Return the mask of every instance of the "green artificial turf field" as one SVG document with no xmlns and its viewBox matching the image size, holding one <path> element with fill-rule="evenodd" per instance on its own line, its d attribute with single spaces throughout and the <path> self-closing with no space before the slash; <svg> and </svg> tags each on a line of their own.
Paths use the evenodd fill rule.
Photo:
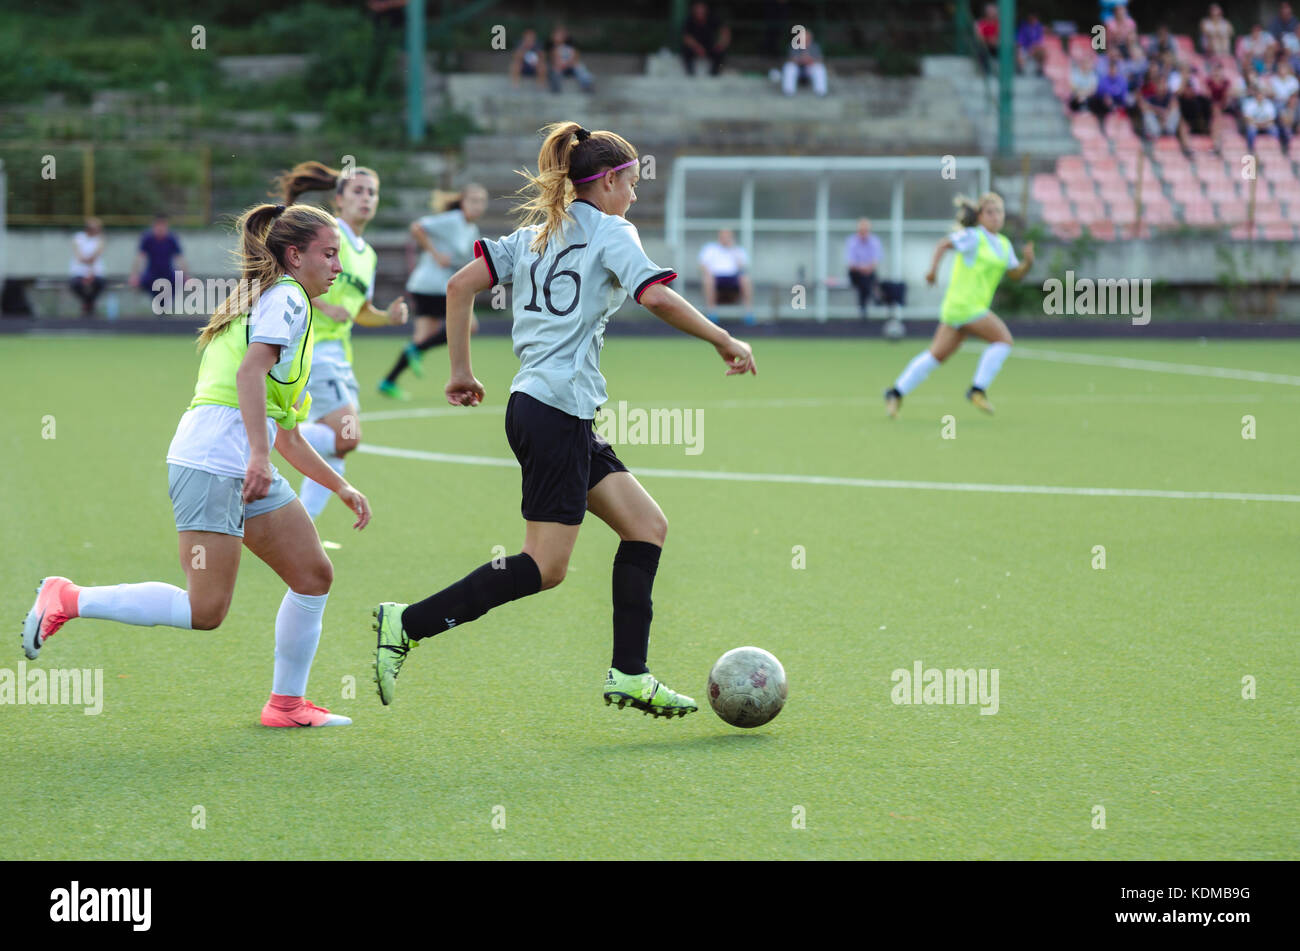
<svg viewBox="0 0 1300 951">
<path fill-rule="evenodd" d="M 522 541 L 518 470 L 509 461 L 502 416 L 515 361 L 504 338 L 477 339 L 475 370 L 489 397 L 480 409 L 451 409 L 442 401 L 446 351 L 432 353 L 412 404 L 392 404 L 372 392 L 399 343 L 357 334 L 366 447 L 413 451 L 411 457 L 353 454 L 347 476 L 373 503 L 374 523 L 359 534 L 335 499 L 319 521 L 337 571 L 308 697 L 355 720 L 347 729 L 278 731 L 257 725 L 270 685 L 274 618 L 284 585 L 247 553 L 230 615 L 217 632 L 185 632 L 76 619 L 48 643 L 35 667 L 103 670 L 103 709 L 0 703 L 0 852 L 13 859 L 486 858 L 1296 859 L 1297 480 L 1300 464 L 1300 342 L 1021 342 L 990 391 L 999 415 L 984 418 L 962 399 L 980 347 L 970 345 L 906 399 L 901 420 L 886 420 L 878 396 L 924 342 L 753 339 L 760 376 L 728 379 L 711 347 L 693 340 L 611 336 L 602 359 L 613 406 L 702 410 L 700 453 L 681 445 L 621 445 L 620 454 L 660 503 L 671 524 L 654 594 L 651 670 L 705 706 L 686 720 L 660 721 L 604 706 L 600 694 L 610 647 L 610 563 L 618 540 L 601 522 L 588 520 L 564 584 L 423 643 L 407 660 L 394 706 L 381 708 L 369 679 L 372 605 L 424 597 Z M 198 365 L 188 338 L 153 338 L 0 337 L 0 366 L 13 415 L 1 434 L 5 536 L 0 581 L 10 631 L 0 663 L 14 677 L 23 659 L 17 634 L 41 576 L 61 573 L 88 585 L 155 580 L 182 584 L 163 458 Z M 744 643 L 774 651 L 789 672 L 789 705 L 773 723 L 750 732 L 728 727 L 706 707 L 704 681 L 714 659 Z M 997 669 L 998 706 L 893 703 L 894 670 Z M 1154 496 L 991 490 L 992 486 L 1154 490 Z M 1246 374 L 1160 372 L 1125 360 L 1236 369 Z M 698 473 L 784 475 L 786 480 L 686 477 Z M 1281 498 L 1191 498 L 1200 490 Z M 420 452 L 478 458 L 478 462 L 420 458 Z"/>
</svg>

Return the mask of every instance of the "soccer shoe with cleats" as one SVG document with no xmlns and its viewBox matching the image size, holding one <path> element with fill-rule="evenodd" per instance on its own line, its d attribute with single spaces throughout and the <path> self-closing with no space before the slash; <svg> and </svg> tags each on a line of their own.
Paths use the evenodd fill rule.
<svg viewBox="0 0 1300 951">
<path fill-rule="evenodd" d="M 414 343 L 409 343 L 405 348 L 404 352 L 407 358 L 408 363 L 408 367 L 417 378 L 423 378 L 423 365 L 422 367 L 423 354 Z"/>
<path fill-rule="evenodd" d="M 391 704 L 395 693 L 396 680 L 408 653 L 418 642 L 408 638 L 402 627 L 401 616 L 408 604 L 386 602 L 373 609 L 372 615 L 375 619 L 371 626 L 377 635 L 377 646 L 375 650 L 375 681 L 381 702 L 385 705 Z"/>
<path fill-rule="evenodd" d="M 897 418 L 901 409 L 902 395 L 896 388 L 892 387 L 884 392 L 885 407 L 887 415 L 891 418 Z"/>
<path fill-rule="evenodd" d="M 377 388 L 379 393 L 389 398 L 401 401 L 410 401 L 412 398 L 410 394 L 405 391 L 396 384 L 387 380 L 380 382 Z"/>
<path fill-rule="evenodd" d="M 986 413 L 992 415 L 994 412 L 994 407 L 988 399 L 986 393 L 983 389 L 973 386 L 968 389 L 966 395 L 967 399 L 977 408 Z"/>
<path fill-rule="evenodd" d="M 609 668 L 605 685 L 604 698 L 606 705 L 615 704 L 621 709 L 628 705 L 656 717 L 679 717 L 698 710 L 698 706 L 692 698 L 679 694 L 663 685 L 648 672 L 636 675 L 625 674 L 615 668 Z"/>
<path fill-rule="evenodd" d="M 333 714 L 328 710 L 311 703 L 303 698 L 298 706 L 288 709 L 277 707 L 268 702 L 264 707 L 261 714 L 261 725 L 268 727 L 326 727 L 351 725 L 352 720 L 345 716 Z"/>
<path fill-rule="evenodd" d="M 26 657 L 33 660 L 37 659 L 44 641 L 55 634 L 68 620 L 79 616 L 77 610 L 77 598 L 80 589 L 68 579 L 60 576 L 52 576 L 43 579 L 37 589 L 37 597 L 24 622 L 21 640 Z"/>
</svg>

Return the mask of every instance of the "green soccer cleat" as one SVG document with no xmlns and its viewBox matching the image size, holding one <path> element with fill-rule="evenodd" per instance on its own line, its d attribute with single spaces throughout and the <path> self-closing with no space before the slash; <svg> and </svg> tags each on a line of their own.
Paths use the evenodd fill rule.
<svg viewBox="0 0 1300 951">
<path fill-rule="evenodd" d="M 375 650 L 375 681 L 381 701 L 385 706 L 391 704 L 395 693 L 396 680 L 409 650 L 419 643 L 407 637 L 401 622 L 402 611 L 409 605 L 385 601 L 371 612 L 375 620 L 371 629 L 377 632 L 377 646 Z"/>
<path fill-rule="evenodd" d="M 649 672 L 637 675 L 629 675 L 611 667 L 607 675 L 604 698 L 606 704 L 616 704 L 621 709 L 628 705 L 656 717 L 679 717 L 698 710 L 698 706 L 692 698 L 677 693 L 658 682 Z"/>
<path fill-rule="evenodd" d="M 378 392 L 387 397 L 401 401 L 410 401 L 412 397 L 395 383 L 387 380 L 383 380 L 378 385 Z"/>
<path fill-rule="evenodd" d="M 408 363 L 408 367 L 417 378 L 423 378 L 423 370 L 422 363 L 423 355 L 415 343 L 408 343 L 404 350 Z"/>
</svg>

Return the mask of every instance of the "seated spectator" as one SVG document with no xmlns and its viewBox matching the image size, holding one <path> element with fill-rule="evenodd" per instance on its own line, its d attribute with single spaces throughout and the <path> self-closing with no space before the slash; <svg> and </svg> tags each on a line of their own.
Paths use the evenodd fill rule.
<svg viewBox="0 0 1300 951">
<path fill-rule="evenodd" d="M 1212 133 L 1213 110 L 1212 102 L 1207 90 L 1205 78 L 1201 75 L 1198 67 L 1190 66 L 1186 76 L 1182 78 L 1176 91 L 1182 116 L 1192 135 L 1208 135 Z"/>
<path fill-rule="evenodd" d="M 1138 26 L 1132 17 L 1128 14 L 1128 10 L 1125 4 L 1115 6 L 1111 18 L 1104 21 L 1106 32 L 1107 47 L 1113 46 L 1117 48 L 1123 57 L 1127 59 L 1131 56 L 1130 51 L 1131 47 L 1140 47 Z"/>
<path fill-rule="evenodd" d="M 1234 29 L 1231 24 L 1223 15 L 1222 9 L 1216 2 L 1209 6 L 1207 16 L 1200 22 L 1200 30 L 1202 50 L 1209 57 L 1230 57 L 1232 53 L 1232 44 Z"/>
<path fill-rule="evenodd" d="M 1123 51 L 1116 50 L 1121 57 L 1122 66 L 1121 71 L 1128 81 L 1130 91 L 1136 91 L 1142 84 L 1145 78 L 1148 64 L 1143 50 L 1139 43 L 1134 42 L 1127 45 L 1127 54 L 1125 58 Z"/>
<path fill-rule="evenodd" d="M 1033 61 L 1036 65 L 1038 74 L 1042 75 L 1047 53 L 1045 41 L 1045 30 L 1037 15 L 1030 13 L 1018 29 L 1016 41 L 1016 67 L 1018 72 L 1024 72 L 1027 61 Z"/>
<path fill-rule="evenodd" d="M 998 60 L 1000 28 L 996 4 L 990 3 L 985 6 L 984 15 L 974 23 L 978 56 L 986 75 L 993 71 L 993 64 Z"/>
<path fill-rule="evenodd" d="M 535 30 L 530 28 L 524 31 L 519 45 L 512 55 L 510 74 L 512 85 L 518 88 L 521 77 L 535 77 L 539 87 L 546 83 L 547 67 L 543 49 Z"/>
<path fill-rule="evenodd" d="M 1118 59 L 1107 59 L 1107 72 L 1099 78 L 1096 91 L 1087 101 L 1088 108 L 1101 122 L 1112 110 L 1128 108 L 1129 102 L 1129 88 L 1127 80 L 1121 72 Z"/>
<path fill-rule="evenodd" d="M 552 92 L 557 93 L 561 91 L 563 77 L 575 78 L 583 92 L 590 93 L 593 88 L 593 77 L 580 60 L 580 55 L 566 28 L 558 26 L 553 31 L 547 45 L 548 63 L 548 77 Z"/>
<path fill-rule="evenodd" d="M 160 295 L 162 300 L 174 299 L 183 292 L 185 261 L 179 240 L 170 230 L 168 217 L 164 214 L 157 214 L 151 230 L 141 236 L 137 256 L 128 279 L 128 285 L 138 288 L 151 298 Z M 170 292 L 166 287 L 155 289 L 154 285 L 159 282 L 176 285 Z"/>
<path fill-rule="evenodd" d="M 1273 135 L 1278 137 L 1284 152 L 1289 151 L 1290 131 L 1279 125 L 1275 106 L 1272 101 L 1258 85 L 1252 84 L 1246 97 L 1241 104 L 1242 131 L 1247 141 L 1248 150 L 1253 153 L 1258 134 Z"/>
<path fill-rule="evenodd" d="M 1300 25 L 1294 31 L 1283 34 L 1280 40 L 1280 45 L 1286 56 L 1290 59 L 1293 70 L 1300 72 Z"/>
<path fill-rule="evenodd" d="M 1069 79 L 1070 87 L 1069 108 L 1076 113 L 1086 106 L 1088 100 L 1096 91 L 1099 77 L 1093 62 L 1093 55 L 1086 48 L 1077 48 L 1071 58 Z"/>
<path fill-rule="evenodd" d="M 1147 67 L 1135 91 L 1139 101 L 1155 93 L 1158 80 L 1163 76 L 1158 64 L 1152 62 Z"/>
<path fill-rule="evenodd" d="M 1258 72 L 1265 72 L 1272 61 L 1278 44 L 1272 35 L 1264 31 L 1260 24 L 1255 24 L 1248 35 L 1239 41 L 1238 52 L 1238 61 L 1243 74 L 1249 74 L 1253 71 Z"/>
<path fill-rule="evenodd" d="M 1142 130 L 1146 138 L 1153 140 L 1163 135 L 1176 135 L 1184 150 L 1188 150 L 1186 126 L 1183 121 L 1178 100 L 1170 90 L 1165 76 L 1158 76 L 1155 80 L 1154 89 L 1141 97 L 1138 102 L 1142 123 Z"/>
<path fill-rule="evenodd" d="M 1279 5 L 1278 15 L 1272 20 L 1269 26 L 1269 31 L 1280 43 L 1286 35 L 1294 35 L 1296 30 L 1300 25 L 1300 21 L 1294 16 L 1290 3 L 1284 2 Z"/>
<path fill-rule="evenodd" d="M 799 83 L 806 80 L 810 82 L 816 95 L 820 97 L 827 95 L 827 74 L 821 47 L 814 41 L 812 30 L 805 30 L 804 37 L 805 41 L 803 49 L 792 47 L 782 71 L 782 90 L 785 95 L 789 96 L 794 94 Z"/>
<path fill-rule="evenodd" d="M 1278 123 L 1290 134 L 1294 134 L 1297 129 L 1298 109 L 1297 105 L 1300 100 L 1300 84 L 1290 63 L 1286 58 L 1279 58 L 1276 74 L 1269 77 L 1271 95 L 1278 118 Z"/>
<path fill-rule="evenodd" d="M 883 255 L 882 245 L 878 237 L 871 232 L 871 221 L 865 217 L 858 220 L 857 231 L 847 238 L 845 248 L 845 257 L 850 281 L 857 292 L 859 316 L 865 320 L 868 316 L 868 306 L 873 294 L 877 280 L 877 270 Z"/>
<path fill-rule="evenodd" d="M 91 217 L 86 219 L 84 229 L 76 233 L 73 239 L 74 251 L 69 270 L 71 291 L 81 300 L 83 318 L 93 316 L 95 302 L 105 286 L 104 269 L 102 255 L 104 248 L 104 237 L 99 219 Z"/>
<path fill-rule="evenodd" d="M 718 240 L 706 245 L 701 249 L 698 260 L 701 270 L 707 314 L 710 320 L 717 321 L 715 312 L 721 295 L 727 297 L 729 303 L 738 292 L 746 311 L 745 322 L 754 323 L 752 283 L 747 272 L 749 262 L 745 250 L 735 244 L 734 233 L 730 230 L 724 229 L 718 232 Z"/>
<path fill-rule="evenodd" d="M 719 76 L 731 38 L 730 27 L 721 23 L 705 2 L 694 2 L 683 30 L 683 44 L 682 55 L 687 76 L 694 76 L 694 67 L 697 57 L 710 60 L 710 76 Z"/>
<path fill-rule="evenodd" d="M 1239 103 L 1245 88 L 1238 77 L 1230 76 L 1225 69 L 1223 59 L 1216 59 L 1211 62 L 1210 74 L 1205 83 L 1206 92 L 1211 101 L 1212 113 L 1211 119 L 1212 133 L 1216 138 L 1216 143 L 1221 136 L 1222 116 L 1238 117 L 1239 113 Z"/>
<path fill-rule="evenodd" d="M 1148 58 L 1158 60 L 1164 53 L 1171 53 L 1177 55 L 1177 46 L 1166 25 L 1160 25 L 1147 47 Z"/>
</svg>

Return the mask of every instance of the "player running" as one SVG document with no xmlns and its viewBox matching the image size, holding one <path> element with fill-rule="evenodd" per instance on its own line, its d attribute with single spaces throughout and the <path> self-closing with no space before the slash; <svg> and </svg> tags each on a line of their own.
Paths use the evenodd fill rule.
<svg viewBox="0 0 1300 951">
<path fill-rule="evenodd" d="M 187 590 L 160 582 L 82 588 L 63 577 L 45 577 L 24 623 L 22 641 L 27 657 L 36 660 L 45 641 L 72 618 L 97 618 L 144 626 L 165 625 L 183 629 L 214 630 L 225 619 L 233 593 L 243 545 L 269 565 L 289 587 L 276 615 L 273 685 L 260 722 L 271 727 L 345 726 L 352 721 L 308 702 L 304 694 L 321 633 L 323 613 L 334 574 L 311 520 L 269 458 L 271 444 L 294 468 L 337 493 L 357 517 L 354 528 L 363 529 L 370 519 L 368 500 L 328 466 L 303 437 L 297 425 L 306 417 L 311 400 L 305 393 L 314 345 L 311 299 L 324 294 L 339 271 L 337 229 L 331 216 L 314 207 L 263 204 L 247 210 L 238 221 L 241 282 L 214 313 L 198 339 L 203 352 L 194 398 L 179 423 L 167 454 L 169 484 Z"/>
<path fill-rule="evenodd" d="M 605 703 L 629 704 L 655 716 L 683 716 L 698 709 L 695 701 L 663 686 L 647 669 L 652 588 L 668 526 L 661 508 L 593 429 L 594 413 L 608 399 L 598 362 L 606 323 L 631 292 L 635 300 L 671 326 L 712 343 L 727 364 L 727 375 L 757 373 L 750 346 L 713 324 L 665 284 L 678 275 L 653 263 L 643 250 L 635 227 L 624 216 L 636 199 L 639 155 L 626 140 L 609 131 L 589 132 L 573 121 L 548 125 L 538 159 L 538 173 L 521 192 L 532 197 L 520 206 L 524 226 L 497 241 L 479 240 L 475 260 L 456 273 L 448 284 L 448 342 L 452 376 L 444 391 L 452 405 L 477 406 L 485 394 L 471 367 L 468 327 L 473 296 L 497 283 L 513 283 L 513 344 L 521 363 L 506 409 L 506 436 L 521 466 L 525 538 L 521 553 L 483 566 L 439 592 L 415 604 L 381 603 L 376 610 L 375 674 L 382 703 L 392 703 L 397 677 L 410 649 L 423 639 L 476 619 L 494 607 L 557 586 L 563 579 L 584 516 L 588 510 L 615 530 L 621 539 L 613 564 L 613 654 L 604 689 Z"/>
<path fill-rule="evenodd" d="M 888 416 L 897 417 L 903 396 L 915 389 L 932 371 L 956 351 L 969 333 L 990 342 L 981 357 L 966 398 L 985 413 L 994 413 L 986 393 L 1010 351 L 1013 340 L 1007 326 L 989 308 L 1004 273 L 1013 280 L 1021 280 L 1034 261 L 1034 243 L 1025 244 L 1023 261 L 1018 259 L 1010 241 L 1000 233 L 1006 217 L 1002 198 L 988 191 L 976 203 L 963 196 L 956 199 L 960 229 L 938 242 L 926 281 L 935 284 L 937 268 L 944 254 L 951 248 L 958 252 L 941 309 L 940 321 L 929 348 L 914 358 L 884 395 Z"/>
<path fill-rule="evenodd" d="M 474 245 L 480 235 L 475 223 L 486 210 L 488 199 L 487 191 L 481 185 L 469 184 L 447 204 L 446 193 L 434 191 L 430 203 L 434 210 L 443 209 L 442 213 L 425 216 L 410 224 L 410 233 L 423 251 L 405 286 L 416 315 L 412 342 L 406 345 L 393 368 L 378 387 L 380 394 L 405 401 L 411 398 L 396 382 L 408 366 L 417 377 L 422 377 L 422 358 L 425 351 L 448 342 L 445 325 L 447 282 L 456 270 L 473 259 Z M 477 320 L 471 315 L 470 333 L 477 332 Z"/>
<path fill-rule="evenodd" d="M 313 160 L 299 164 L 276 180 L 285 205 L 293 205 L 304 192 L 331 189 L 337 213 L 335 221 L 341 236 L 338 257 L 342 271 L 328 291 L 312 303 L 317 318 L 313 326 L 314 345 L 308 392 L 312 399 L 310 419 L 300 427 L 304 438 L 340 477 L 345 473 L 345 456 L 360 444 L 359 387 L 353 370 L 352 325 L 375 326 L 405 324 L 408 318 L 406 302 L 399 296 L 383 312 L 372 305 L 378 254 L 363 238 L 364 231 L 376 212 L 379 193 L 379 176 L 370 168 L 358 168 L 348 175 Z M 311 519 L 317 519 L 333 492 L 313 479 L 305 478 L 298 494 Z"/>
</svg>

